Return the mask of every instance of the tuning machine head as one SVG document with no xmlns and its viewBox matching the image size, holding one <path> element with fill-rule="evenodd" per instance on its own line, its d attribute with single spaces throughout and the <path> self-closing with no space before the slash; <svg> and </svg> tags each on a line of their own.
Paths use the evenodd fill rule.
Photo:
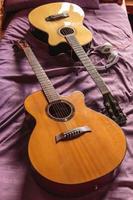
<svg viewBox="0 0 133 200">
<path fill-rule="evenodd" d="M 126 119 L 127 120 L 125 115 L 119 105 L 117 101 L 112 95 L 111 93 L 106 93 L 108 94 L 104 94 L 103 99 L 104 97 L 104 103 L 107 114 L 110 118 L 120 125 L 124 125 L 126 123 Z"/>
</svg>

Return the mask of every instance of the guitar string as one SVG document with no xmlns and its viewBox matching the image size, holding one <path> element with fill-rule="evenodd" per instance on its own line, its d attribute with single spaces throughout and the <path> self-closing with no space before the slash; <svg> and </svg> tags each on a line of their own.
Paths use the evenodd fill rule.
<svg viewBox="0 0 133 200">
<path fill-rule="evenodd" d="M 62 124 L 66 127 L 65 132 L 64 131 L 64 129 L 62 132 L 62 126 L 61 129 L 61 133 L 64 133 L 68 130 L 70 131 L 72 128 L 72 126 L 68 125 L 71 123 L 66 122 L 62 122 L 64 123 L 60 123 Z M 78 151 L 77 155 L 78 157 L 80 152 L 78 146 L 76 145 L 72 145 L 70 142 L 70 145 L 74 152 L 76 148 L 77 153 Z M 60 112 L 60 107 L 58 106 L 55 107 L 54 105 L 54 108 L 55 112 Z M 63 109 L 64 110 L 63 113 L 65 111 L 66 113 L 66 108 L 65 106 L 65 110 Z M 63 107 L 63 104 L 61 104 L 61 107 Z M 61 112 L 61 117 L 62 115 L 62 110 Z M 29 62 L 29 57 L 27 57 L 28 59 Z M 68 114 L 68 109 L 67 112 Z"/>
<path fill-rule="evenodd" d="M 63 103 L 57 103 L 57 104 L 53 105 L 54 111 L 55 113 L 57 113 L 57 115 L 61 116 L 59 118 L 61 117 L 61 118 L 64 118 L 64 115 L 66 115 L 67 117 L 69 117 L 68 113 L 69 114 L 69 112 L 68 109 L 66 108 L 66 106 L 63 105 Z M 31 50 L 29 46 L 29 50 Z M 31 51 L 31 53 L 34 53 Z M 41 83 L 41 86 L 43 87 Z M 69 31 L 68 32 L 69 33 Z M 45 91 L 44 92 L 45 93 Z M 72 114 L 70 113 L 70 114 Z M 32 63 L 31 63 L 32 64 Z M 33 66 L 33 65 L 32 65 Z M 40 81 L 39 81 L 40 82 Z M 46 96 L 47 96 L 47 95 Z"/>
<path fill-rule="evenodd" d="M 60 104 L 57 103 L 54 107 L 56 108 L 54 109 L 58 111 L 58 115 L 60 112 L 60 116 L 64 118 L 64 114 L 68 116 L 66 117 L 69 117 L 68 113 L 69 114 L 68 108 L 67 110 L 66 106 L 64 106 L 62 102 L 61 104 L 59 103 Z M 67 30 L 65 31 L 64 29 L 63 33 L 65 34 L 69 34 L 69 30 Z M 72 109 L 71 106 L 70 109 Z M 70 113 L 71 115 L 71 112 Z"/>
<path fill-rule="evenodd" d="M 54 109 L 53 109 L 56 114 L 57 112 L 58 118 L 62 117 L 60 118 L 64 118 L 64 115 L 66 115 L 66 117 L 69 117 L 68 113 L 69 115 L 69 112 L 66 106 L 62 105 L 64 104 L 60 102 L 59 104 L 58 102 L 54 105 L 53 106 Z M 65 35 L 70 34 L 69 30 L 71 29 L 63 29 L 64 36 Z M 70 108 L 71 110 L 71 107 Z"/>
<path fill-rule="evenodd" d="M 55 113 L 57 113 L 60 117 L 59 118 L 61 117 L 61 118 L 64 118 L 64 114 L 66 114 L 69 118 L 68 113 L 69 113 L 68 109 L 65 107 L 65 110 L 63 104 L 61 103 L 61 104 L 58 104 L 58 103 L 56 105 L 53 106 L 54 110 Z M 35 70 L 33 69 L 33 64 L 30 62 L 31 65 L 32 65 L 33 72 Z M 34 53 L 31 50 L 29 46 L 29 51 L 31 51 L 31 53 Z M 28 53 L 25 51 L 25 53 Z M 31 58 L 30 61 L 31 61 Z M 28 57 L 29 58 L 29 56 Z M 45 91 L 44 92 L 45 93 Z M 61 100 L 59 99 L 59 100 Z M 28 47 L 27 48 L 28 48 Z M 24 49 L 25 50 L 25 49 Z M 44 72 L 45 73 L 45 72 Z M 40 82 L 40 81 L 39 81 Z M 41 83 L 40 83 L 41 84 Z M 42 86 L 42 85 L 41 85 Z M 47 96 L 47 95 L 46 95 Z"/>
<path fill-rule="evenodd" d="M 75 147 L 78 152 L 78 156 L 80 152 L 78 146 L 73 144 L 72 146 L 71 144 L 72 149 L 74 145 L 74 149 L 75 149 Z M 65 32 L 65 30 L 61 33 L 64 33 L 65 36 L 72 33 L 69 33 L 69 30 L 67 28 Z M 80 142 L 81 144 L 81 139 Z"/>
<path fill-rule="evenodd" d="M 96 81 L 96 77 L 93 76 L 94 77 L 92 77 L 100 90 L 103 96 L 104 96 L 104 94 L 110 93 L 110 92 L 105 84 L 97 71 L 96 70 L 97 75 L 97 79 Z M 123 112 L 121 111 L 120 115 L 119 113 L 117 114 L 115 112 L 113 108 L 113 115 L 114 115 L 116 119 L 115 119 L 111 117 L 111 118 L 119 124 L 118 121 L 121 121 L 119 120 L 120 117 L 122 121 L 123 116 L 125 119 Z M 61 29 L 63 30 L 62 32 L 64 33 L 65 37 L 68 42 L 68 43 L 72 41 L 71 40 L 67 40 L 69 39 L 65 36 L 69 34 L 65 34 L 68 33 L 69 31 L 69 26 L 67 30 L 67 28 Z M 72 35 L 74 35 L 70 33 L 72 33 L 71 30 L 70 31 L 69 35 Z M 87 70 L 88 71 L 89 71 L 87 66 L 85 66 Z M 76 41 L 76 37 L 72 38 Z M 119 115 L 119 118 L 118 117 L 117 115 L 118 115 Z M 73 30 L 71 27 L 70 28 L 71 29 Z M 80 58 L 78 55 L 77 56 Z M 92 73 L 91 77 L 92 75 L 93 75 Z M 118 111 L 120 112 L 120 110 Z M 68 32 L 67 31 L 68 29 Z"/>
<path fill-rule="evenodd" d="M 52 94 L 49 93 L 49 90 L 47 89 L 47 86 L 45 86 L 45 85 L 41 84 L 42 82 L 39 80 L 39 77 L 38 77 L 38 80 L 39 80 L 40 84 L 49 102 L 49 100 L 52 97 Z M 54 111 L 56 113 L 59 115 L 63 118 L 64 115 L 63 114 L 58 104 L 58 102 L 55 105 L 53 105 Z M 46 73 L 43 70 L 44 76 L 46 76 L 47 79 L 47 76 Z M 48 94 L 46 95 L 46 90 L 48 91 Z M 51 82 L 48 85 L 51 87 Z M 52 87 L 52 89 L 54 88 Z M 48 81 L 49 81 L 49 78 Z M 43 75 L 41 74 L 41 75 Z M 44 87 L 46 87 L 44 88 Z M 50 101 L 52 101 L 50 100 Z M 45 89 L 46 89 L 46 90 Z"/>
</svg>

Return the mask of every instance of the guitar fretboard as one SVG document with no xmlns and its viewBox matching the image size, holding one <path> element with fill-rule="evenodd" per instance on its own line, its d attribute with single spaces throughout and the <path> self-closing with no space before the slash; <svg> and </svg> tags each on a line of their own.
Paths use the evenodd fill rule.
<svg viewBox="0 0 133 200">
<path fill-rule="evenodd" d="M 33 52 L 31 48 L 29 47 L 31 46 L 25 46 L 27 47 L 22 47 L 25 53 L 32 68 L 41 86 L 43 91 L 46 96 L 47 99 L 49 103 L 56 101 L 60 99 L 59 96 L 56 91 L 52 84 L 47 75 L 41 66 Z"/>
<path fill-rule="evenodd" d="M 101 92 L 103 95 L 109 93 L 109 90 L 102 79 L 100 75 L 91 61 L 87 55 L 83 48 L 79 43 L 76 38 L 73 34 L 67 34 L 69 35 L 65 35 L 66 39 L 78 57 L 82 63 L 93 79 Z"/>
</svg>

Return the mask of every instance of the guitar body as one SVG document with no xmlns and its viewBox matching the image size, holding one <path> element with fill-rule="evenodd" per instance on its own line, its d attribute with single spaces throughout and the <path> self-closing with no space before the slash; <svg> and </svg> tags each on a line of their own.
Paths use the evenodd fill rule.
<svg viewBox="0 0 133 200">
<path fill-rule="evenodd" d="M 72 28 L 73 31 L 75 36 L 82 46 L 86 45 L 92 41 L 92 33 L 83 25 L 84 13 L 83 11 L 78 5 L 70 3 L 65 2 L 63 3 L 51 3 L 37 7 L 31 11 L 28 17 L 29 21 L 36 31 L 35 35 L 39 38 L 39 36 L 43 42 L 44 39 L 44 41 L 48 40 L 48 43 L 53 51 L 54 51 L 55 48 L 57 51 L 64 51 L 70 49 L 69 45 L 68 45 L 64 36 L 63 28 Z M 62 17 L 58 17 L 61 13 L 66 14 L 68 14 L 68 16 Z M 47 21 L 47 18 L 55 15 L 55 18 Z M 67 31 L 67 30 L 68 29 L 64 30 Z"/>
<path fill-rule="evenodd" d="M 25 107 L 27 111 L 35 120 L 36 124 L 29 140 L 28 151 L 29 159 L 37 181 L 49 191 L 59 195 L 72 196 L 82 195 L 86 193 L 90 190 L 94 190 L 105 184 L 114 177 L 113 173 L 121 163 L 125 155 L 126 145 L 125 137 L 120 127 L 113 121 L 100 113 L 98 113 L 86 107 L 84 103 L 84 97 L 82 93 L 78 92 L 74 92 L 69 96 L 61 97 L 61 100 L 68 102 L 73 106 L 71 116 L 66 120 L 58 120 L 51 117 L 48 111 L 48 103 L 42 91 L 34 93 L 25 100 Z M 68 138 L 67 140 L 57 141 L 56 137 L 61 134 L 80 127 L 86 127 L 90 128 L 85 133 L 75 138 Z M 58 112 L 59 107 L 58 106 L 56 112 Z"/>
</svg>

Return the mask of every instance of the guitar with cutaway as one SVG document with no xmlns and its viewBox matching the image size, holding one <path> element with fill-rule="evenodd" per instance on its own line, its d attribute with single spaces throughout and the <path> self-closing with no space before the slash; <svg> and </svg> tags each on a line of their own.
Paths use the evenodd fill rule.
<svg viewBox="0 0 133 200">
<path fill-rule="evenodd" d="M 31 11 L 28 18 L 32 26 L 40 33 L 40 32 L 45 34 L 51 48 L 55 49 L 56 47 L 58 53 L 67 50 L 71 47 L 90 75 L 96 84 L 103 96 L 104 100 L 105 107 L 107 111 L 108 116 L 120 125 L 124 125 L 126 122 L 126 117 L 119 105 L 116 99 L 115 100 L 108 88 L 93 64 L 87 55 L 83 47 L 81 47 L 91 42 L 92 38 L 92 33 L 83 25 L 84 13 L 82 9 L 77 5 L 65 2 L 66 3 L 52 3 L 41 6 L 36 8 Z M 43 36 L 40 37 L 43 39 Z"/>
<path fill-rule="evenodd" d="M 27 97 L 24 103 L 26 111 L 34 118 L 36 123 L 29 140 L 28 147 L 28 156 L 37 182 L 49 191 L 59 195 L 70 196 L 78 196 L 98 189 L 102 186 L 113 180 L 116 174 L 117 170 L 125 155 L 126 149 L 126 142 L 124 134 L 122 130 L 114 121 L 102 114 L 87 108 L 84 102 L 84 95 L 80 92 L 75 92 L 67 96 L 60 96 L 54 88 L 51 82 L 35 56 L 32 50 L 26 41 L 19 41 L 18 44 L 24 51 L 32 68 L 35 73 L 42 88 L 42 90 L 34 93 Z"/>
</svg>

